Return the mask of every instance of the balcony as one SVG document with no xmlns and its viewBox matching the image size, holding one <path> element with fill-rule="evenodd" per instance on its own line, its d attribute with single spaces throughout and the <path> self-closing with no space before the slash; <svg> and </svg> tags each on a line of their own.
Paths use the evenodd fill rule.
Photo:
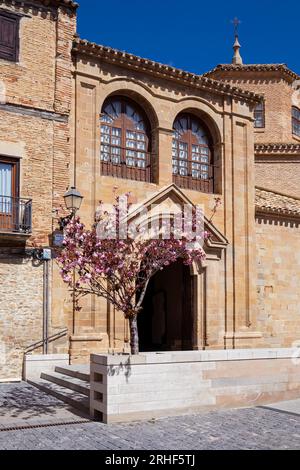
<svg viewBox="0 0 300 470">
<path fill-rule="evenodd" d="M 144 182 L 152 182 L 151 167 L 152 154 L 143 150 L 132 149 L 109 145 L 104 143 L 101 147 L 101 172 L 102 176 L 112 176 L 112 177 L 125 179 Z"/>
<path fill-rule="evenodd" d="M 3 236 L 15 235 L 21 237 L 21 238 L 30 236 L 32 232 L 32 200 L 20 198 L 14 198 L 0 195 L 0 229 L 1 239 Z"/>
</svg>

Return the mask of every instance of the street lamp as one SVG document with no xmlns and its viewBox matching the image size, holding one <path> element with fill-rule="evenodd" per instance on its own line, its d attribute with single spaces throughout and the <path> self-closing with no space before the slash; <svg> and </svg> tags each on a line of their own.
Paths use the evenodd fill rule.
<svg viewBox="0 0 300 470">
<path fill-rule="evenodd" d="M 83 200 L 83 197 L 78 190 L 77 191 L 75 187 L 72 187 L 64 196 L 65 203 L 66 207 L 72 213 L 73 217 L 80 208 Z"/>
<path fill-rule="evenodd" d="M 80 193 L 75 187 L 71 187 L 69 191 L 65 193 L 64 198 L 65 203 L 67 210 L 71 212 L 69 216 L 64 219 L 60 220 L 60 227 L 63 232 L 65 228 L 71 221 L 71 220 L 75 219 L 76 212 L 81 208 L 82 202 L 84 198 Z M 72 320 L 73 326 L 73 334 L 75 334 L 75 310 L 76 312 L 75 305 L 75 285 L 76 277 L 75 266 L 73 269 L 73 322 Z"/>
</svg>

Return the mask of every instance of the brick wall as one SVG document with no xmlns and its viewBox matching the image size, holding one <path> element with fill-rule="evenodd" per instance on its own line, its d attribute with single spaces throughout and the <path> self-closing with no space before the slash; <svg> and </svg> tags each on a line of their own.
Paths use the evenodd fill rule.
<svg viewBox="0 0 300 470">
<path fill-rule="evenodd" d="M 278 143 L 282 142 L 285 143 L 295 141 L 296 144 L 299 140 L 292 135 L 292 120 L 291 115 L 292 101 L 292 97 L 294 90 L 292 86 L 293 80 L 286 81 L 283 77 L 280 72 L 246 71 L 220 71 L 213 73 L 213 78 L 227 82 L 234 86 L 248 90 L 264 96 L 265 100 L 265 129 L 255 129 L 255 141 L 258 143 Z"/>
<path fill-rule="evenodd" d="M 21 358 L 23 349 L 27 344 L 42 340 L 42 330 L 43 298 L 42 292 L 43 278 L 43 266 L 36 267 L 32 259 L 24 256 L 25 250 L 31 247 L 49 247 L 52 242 L 52 232 L 57 227 L 56 210 L 64 204 L 63 195 L 70 183 L 71 137 L 69 117 L 72 99 L 72 62 L 71 55 L 72 43 L 76 29 L 76 13 L 70 9 L 54 6 L 55 2 L 16 2 L 10 3 L 0 1 L 1 8 L 23 15 L 20 24 L 20 55 L 18 64 L 0 59 L 0 78 L 6 90 L 6 102 L 0 106 L 0 154 L 20 158 L 20 196 L 33 200 L 33 235 L 22 244 L 14 237 L 0 237 L 0 279 L 1 293 L 0 316 L 2 339 L 9 349 L 15 344 L 15 351 L 11 349 L 4 369 L 0 368 L 0 379 L 21 377 Z M 50 321 L 50 332 L 59 331 L 68 326 L 64 313 L 63 298 L 61 302 L 50 309 L 54 321 Z M 66 352 L 67 342 L 58 344 L 59 352 Z M 49 287 L 51 293 L 51 279 Z"/>
<path fill-rule="evenodd" d="M 0 1 L 1 9 L 22 15 L 20 22 L 20 47 L 19 60 L 16 64 L 1 59 L 1 66 L 0 79 L 4 81 L 6 88 L 7 102 L 33 107 L 37 107 L 41 109 L 66 113 L 70 111 L 71 93 L 71 67 L 70 58 L 73 38 L 76 31 L 76 14 L 66 9 L 43 6 L 41 1 L 39 6 L 34 7 L 30 4 L 16 2 L 8 6 L 6 2 Z"/>
<path fill-rule="evenodd" d="M 293 103 L 292 98 L 294 91 L 292 78 L 286 79 L 279 71 L 268 72 L 240 71 L 220 71 L 213 72 L 213 78 L 229 82 L 232 85 L 263 95 L 265 99 L 265 129 L 255 129 L 254 133 L 255 143 L 292 143 L 296 144 L 300 142 L 300 138 L 298 138 L 292 134 L 292 122 L 291 111 Z M 295 156 L 283 151 L 282 156 L 278 153 L 271 163 L 268 159 L 257 159 L 256 164 L 256 184 L 268 188 L 281 190 L 299 196 L 300 155 Z"/>
<path fill-rule="evenodd" d="M 273 160 L 264 162 L 260 161 L 256 161 L 256 185 L 270 189 L 300 197 L 300 187 L 299 183 L 300 179 L 300 159 L 292 161 L 288 162 L 286 156 L 283 162 L 281 158 L 277 162 Z"/>
</svg>

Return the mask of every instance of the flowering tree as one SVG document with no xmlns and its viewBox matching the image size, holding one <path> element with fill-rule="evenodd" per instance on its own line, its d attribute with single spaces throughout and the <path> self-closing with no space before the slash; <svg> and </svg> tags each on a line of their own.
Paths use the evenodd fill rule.
<svg viewBox="0 0 300 470">
<path fill-rule="evenodd" d="M 181 237 L 176 237 L 174 230 L 168 239 L 158 238 L 154 239 L 137 235 L 141 235 L 141 228 L 136 228 L 135 237 L 128 232 L 126 238 L 120 237 L 120 226 L 121 216 L 119 208 L 119 199 L 117 196 L 114 208 L 114 216 L 105 212 L 101 204 L 97 217 L 97 224 L 88 231 L 78 218 L 73 218 L 65 229 L 64 248 L 58 259 L 61 269 L 62 278 L 70 287 L 78 308 L 80 311 L 79 301 L 82 297 L 92 294 L 107 300 L 129 320 L 130 328 L 131 354 L 139 354 L 139 341 L 137 321 L 150 280 L 158 272 L 180 259 L 187 265 L 204 260 L 205 254 L 200 244 L 191 244 L 192 239 L 183 232 Z M 99 225 L 100 223 L 102 236 L 99 237 Z M 202 233 L 204 239 L 208 234 Z M 191 225 L 195 223 L 194 217 Z"/>
</svg>

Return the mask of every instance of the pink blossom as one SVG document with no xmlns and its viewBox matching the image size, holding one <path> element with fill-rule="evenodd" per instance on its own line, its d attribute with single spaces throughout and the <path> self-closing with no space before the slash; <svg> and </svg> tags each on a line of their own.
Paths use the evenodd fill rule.
<svg viewBox="0 0 300 470">
<path fill-rule="evenodd" d="M 118 310 L 122 311 L 127 319 L 131 319 L 137 316 L 140 311 L 149 281 L 156 273 L 180 259 L 187 265 L 205 260 L 205 254 L 202 248 L 190 250 L 188 236 L 184 239 L 176 239 L 173 234 L 169 240 L 145 240 L 130 238 L 125 240 L 115 239 L 98 240 L 96 226 L 88 231 L 78 218 L 71 220 L 65 231 L 64 247 L 58 259 L 59 264 L 61 268 L 60 273 L 64 282 L 73 287 L 72 292 L 77 303 L 88 294 L 95 294 L 106 299 Z M 103 222 L 104 218 L 110 223 L 108 215 L 104 215 L 100 208 L 96 219 Z M 205 232 L 202 238 L 207 239 L 209 235 Z"/>
</svg>

